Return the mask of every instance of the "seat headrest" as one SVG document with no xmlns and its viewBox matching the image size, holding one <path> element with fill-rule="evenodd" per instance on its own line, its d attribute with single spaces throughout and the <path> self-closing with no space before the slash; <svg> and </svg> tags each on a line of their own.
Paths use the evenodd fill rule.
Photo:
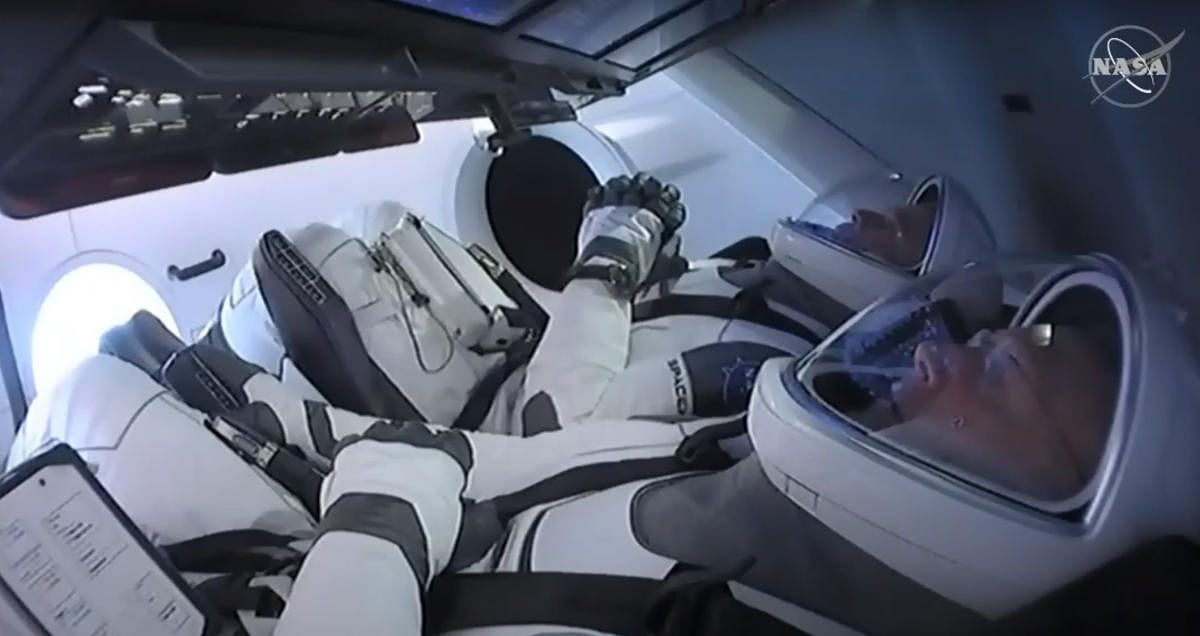
<svg viewBox="0 0 1200 636">
<path fill-rule="evenodd" d="M 406 421 L 427 421 L 420 411 L 391 381 L 370 356 L 355 323 L 354 317 L 346 302 L 291 241 L 280 232 L 273 230 L 264 234 L 253 254 L 252 264 L 260 292 L 285 351 L 295 366 L 332 405 L 358 413 Z"/>
<path fill-rule="evenodd" d="M 231 352 L 202 342 L 198 342 L 182 349 L 163 365 L 161 373 L 161 382 L 170 389 L 187 405 L 206 414 L 214 415 L 238 409 L 249 404 L 251 400 L 245 389 L 249 379 L 258 374 L 266 374 L 263 369 L 239 358 Z"/>
<path fill-rule="evenodd" d="M 185 343 L 168 329 L 160 320 L 148 311 L 140 310 L 125 323 L 111 329 L 104 333 L 100 340 L 99 352 L 118 358 L 139 368 L 155 379 L 160 379 L 160 370 L 169 358 L 184 347 Z"/>
</svg>

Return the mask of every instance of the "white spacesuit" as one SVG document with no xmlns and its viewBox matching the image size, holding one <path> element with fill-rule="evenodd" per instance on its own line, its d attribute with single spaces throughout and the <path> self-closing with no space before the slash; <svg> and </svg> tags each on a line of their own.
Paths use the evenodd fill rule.
<svg viewBox="0 0 1200 636">
<path fill-rule="evenodd" d="M 757 377 L 747 424 L 751 451 L 723 469 L 720 441 L 743 430 L 727 420 L 697 420 L 671 425 L 642 421 L 596 421 L 524 438 L 378 420 L 305 402 L 261 372 L 242 379 L 258 398 L 209 424 L 260 433 L 329 427 L 333 471 L 322 481 L 316 525 L 291 494 L 269 487 L 251 438 L 233 443 L 248 461 L 242 465 L 204 429 L 204 419 L 131 365 L 100 355 L 37 400 L 9 461 L 17 462 L 50 437 L 73 443 L 132 518 L 166 542 L 247 526 L 315 538 L 292 585 L 268 576 L 242 581 L 255 602 L 231 608 L 243 623 L 274 634 L 557 633 L 568 630 L 618 634 L 823 633 L 846 627 L 870 633 L 965 633 L 1056 588 L 1143 541 L 1174 532 L 1194 537 L 1199 526 L 1200 432 L 1186 416 L 1200 407 L 1200 374 L 1170 310 L 1124 267 L 1102 256 L 973 266 L 918 281 L 864 310 L 805 358 L 770 360 Z M 187 372 L 163 377 L 179 393 L 229 382 L 230 372 L 198 377 L 204 366 L 184 366 Z M 277 626 L 263 612 L 262 594 L 288 597 Z M 180 481 L 204 485 L 202 497 L 178 497 Z"/>
<path fill-rule="evenodd" d="M 818 200 L 800 218 L 828 219 L 837 209 L 849 222 L 844 234 L 871 237 L 869 225 L 856 230 L 849 220 L 874 215 L 885 225 L 920 217 L 925 224 L 908 236 L 919 261 L 902 270 L 883 262 L 871 251 L 880 241 L 835 249 L 822 233 L 788 218 L 779 223 L 774 235 L 775 258 L 768 260 L 770 246 L 741 242 L 751 250 L 732 248 L 678 276 L 679 259 L 659 258 L 654 272 L 649 262 L 638 263 L 649 282 L 624 281 L 622 290 L 574 279 L 557 300 L 554 316 L 529 361 L 532 344 L 510 334 L 482 347 L 478 338 L 448 335 L 476 307 L 503 308 L 530 332 L 545 326 L 513 277 L 503 289 L 477 275 L 470 286 L 446 277 L 444 297 L 470 298 L 472 302 L 433 303 L 427 311 L 394 291 L 406 286 L 429 292 L 435 281 L 414 263 L 422 250 L 419 242 L 405 240 L 415 225 L 440 238 L 444 253 L 465 252 L 444 235 L 395 204 L 381 204 L 373 214 L 355 216 L 353 227 L 397 227 L 370 245 L 337 228 L 316 224 L 291 234 L 292 246 L 332 294 L 345 301 L 343 310 L 274 310 L 260 289 L 262 278 L 276 279 L 261 247 L 255 265 L 242 271 L 205 340 L 229 349 L 304 391 L 306 396 L 359 412 L 401 419 L 454 422 L 456 428 L 529 435 L 548 430 L 533 422 L 566 424 L 583 418 L 719 416 L 745 410 L 754 376 L 764 359 L 802 354 L 867 302 L 843 303 L 830 290 L 869 284 L 876 297 L 912 278 L 991 253 L 995 247 L 986 225 L 963 189 L 947 177 L 931 177 L 915 187 L 885 178 L 857 181 Z M 593 237 L 608 232 L 610 211 L 639 197 L 647 207 L 661 206 L 664 192 L 678 205 L 679 193 L 643 176 L 643 181 L 613 180 L 592 194 L 580 238 L 581 264 Z M 458 272 L 480 267 L 460 258 Z M 631 246 L 643 238 L 632 232 L 623 243 Z M 320 326 L 308 327 L 312 313 L 321 315 Z M 298 295 L 284 292 L 280 306 Z M 642 258 L 658 253 L 650 246 Z M 277 284 L 268 293 L 279 296 Z"/>
</svg>

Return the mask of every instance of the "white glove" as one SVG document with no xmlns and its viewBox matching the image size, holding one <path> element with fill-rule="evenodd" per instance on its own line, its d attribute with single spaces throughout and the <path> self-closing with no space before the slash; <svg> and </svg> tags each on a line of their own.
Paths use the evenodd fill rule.
<svg viewBox="0 0 1200 636">
<path fill-rule="evenodd" d="M 463 516 L 462 498 L 472 455 L 470 444 L 462 433 L 414 423 L 377 422 L 360 435 L 346 436 L 334 451 L 333 471 L 322 484 L 322 515 L 316 539 L 299 574 L 276 633 L 284 636 L 340 633 L 370 635 L 421 633 L 421 598 L 432 578 L 446 567 L 454 550 Z"/>
<path fill-rule="evenodd" d="M 687 216 L 678 190 L 642 172 L 632 177 L 617 177 L 590 191 L 579 236 L 579 257 L 568 273 L 568 279 L 597 279 L 605 281 L 614 293 L 625 298 L 631 297 L 645 282 L 665 245 L 676 243 L 673 239 Z"/>
<path fill-rule="evenodd" d="M 339 442 L 334 452 L 333 470 L 323 484 L 321 497 L 322 513 L 319 532 L 349 531 L 373 535 L 396 543 L 405 554 L 419 580 L 424 586 L 446 567 L 452 553 L 462 519 L 462 499 L 470 457 L 470 446 L 460 433 L 413 422 L 402 424 L 380 420 L 361 435 L 350 435 Z"/>
</svg>

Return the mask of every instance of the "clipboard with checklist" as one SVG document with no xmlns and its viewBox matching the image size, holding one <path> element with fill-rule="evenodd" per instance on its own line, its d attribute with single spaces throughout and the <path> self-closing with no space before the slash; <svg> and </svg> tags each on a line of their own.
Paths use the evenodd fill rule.
<svg viewBox="0 0 1200 636">
<path fill-rule="evenodd" d="M 0 478 L 0 601 L 9 623 L 16 622 L 26 633 L 47 636 L 209 636 L 215 629 L 192 590 L 101 486 L 75 451 L 64 444 L 58 444 Z"/>
</svg>

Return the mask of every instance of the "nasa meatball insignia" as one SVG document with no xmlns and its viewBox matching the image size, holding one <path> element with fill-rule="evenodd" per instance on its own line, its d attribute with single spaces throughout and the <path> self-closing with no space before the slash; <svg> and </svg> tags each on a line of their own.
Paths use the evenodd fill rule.
<svg viewBox="0 0 1200 636">
<path fill-rule="evenodd" d="M 1089 80 L 1096 93 L 1093 104 L 1102 99 L 1115 106 L 1126 108 L 1136 108 L 1150 103 L 1165 91 L 1172 71 L 1170 52 L 1184 36 L 1184 31 L 1168 42 L 1164 42 L 1157 34 L 1145 27 L 1134 25 L 1122 25 L 1109 30 L 1100 37 L 1093 46 L 1088 58 L 1087 72 L 1082 78 Z"/>
</svg>

